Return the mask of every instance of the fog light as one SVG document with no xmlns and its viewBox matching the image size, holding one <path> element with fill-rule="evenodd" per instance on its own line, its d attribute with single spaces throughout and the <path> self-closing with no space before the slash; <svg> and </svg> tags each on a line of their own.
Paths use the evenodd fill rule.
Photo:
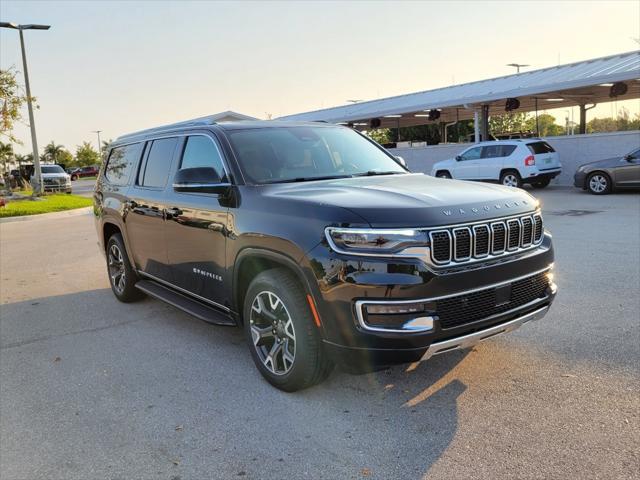
<svg viewBox="0 0 640 480">
<path fill-rule="evenodd" d="M 406 304 L 370 304 L 366 305 L 367 314 L 372 315 L 382 315 L 405 314 L 420 313 L 425 311 L 426 307 L 424 303 L 408 303 Z"/>
</svg>

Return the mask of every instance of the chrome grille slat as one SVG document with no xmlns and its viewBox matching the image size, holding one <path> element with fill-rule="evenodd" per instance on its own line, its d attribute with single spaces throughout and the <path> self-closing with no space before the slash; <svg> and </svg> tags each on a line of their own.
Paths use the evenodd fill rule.
<svg viewBox="0 0 640 480">
<path fill-rule="evenodd" d="M 467 227 L 453 229 L 453 249 L 454 259 L 457 261 L 466 260 L 471 258 L 472 250 L 472 235 L 471 230 Z"/>
<path fill-rule="evenodd" d="M 454 225 L 450 227 L 443 227 L 429 232 L 431 243 L 431 260 L 437 267 L 462 265 L 483 259 L 490 260 L 495 257 L 500 257 L 517 253 L 535 247 L 542 242 L 544 235 L 543 220 L 539 213 L 517 216 L 491 222 L 474 222 L 467 225 Z"/>
</svg>

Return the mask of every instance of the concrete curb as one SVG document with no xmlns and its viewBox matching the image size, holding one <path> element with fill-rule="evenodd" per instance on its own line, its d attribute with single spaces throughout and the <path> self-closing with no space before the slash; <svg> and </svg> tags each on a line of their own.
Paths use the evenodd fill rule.
<svg viewBox="0 0 640 480">
<path fill-rule="evenodd" d="M 92 212 L 93 207 L 83 207 L 75 209 L 63 211 L 40 214 L 20 216 L 0 218 L 0 224 L 24 221 L 29 221 L 60 218 L 88 215 Z"/>
</svg>

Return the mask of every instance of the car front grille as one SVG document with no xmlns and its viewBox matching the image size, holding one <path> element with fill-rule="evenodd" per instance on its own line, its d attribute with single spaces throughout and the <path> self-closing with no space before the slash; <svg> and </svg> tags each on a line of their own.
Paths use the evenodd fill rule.
<svg viewBox="0 0 640 480">
<path fill-rule="evenodd" d="M 431 259 L 436 266 L 443 266 L 459 264 L 492 256 L 515 253 L 540 243 L 543 238 L 543 223 L 541 214 L 537 213 L 533 215 L 522 216 L 486 223 L 479 223 L 435 230 L 430 231 L 431 247 Z"/>
<path fill-rule="evenodd" d="M 436 314 L 440 321 L 441 328 L 446 329 L 453 328 L 476 321 L 520 307 L 545 296 L 550 283 L 546 271 L 506 284 L 456 296 L 444 298 L 436 301 Z"/>
</svg>

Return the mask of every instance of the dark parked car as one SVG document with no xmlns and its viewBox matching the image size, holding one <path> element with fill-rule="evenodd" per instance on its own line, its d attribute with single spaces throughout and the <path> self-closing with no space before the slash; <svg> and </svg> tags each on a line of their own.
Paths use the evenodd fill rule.
<svg viewBox="0 0 640 480">
<path fill-rule="evenodd" d="M 99 168 L 95 166 L 91 166 L 85 167 L 78 168 L 74 170 L 70 173 L 72 182 L 80 178 L 87 177 L 93 177 L 97 176 L 99 172 Z"/>
<path fill-rule="evenodd" d="M 111 145 L 106 163 L 97 180 L 94 197 L 97 232 L 115 297 L 124 302 L 134 301 L 143 291 L 211 323 L 242 326 L 256 367 L 269 382 L 287 392 L 304 388 L 325 379 L 335 362 L 350 370 L 362 371 L 393 363 L 423 361 L 437 354 L 471 345 L 545 316 L 556 294 L 552 272 L 554 257 L 550 235 L 545 232 L 538 202 L 524 190 L 489 184 L 475 184 L 411 173 L 383 148 L 353 129 L 328 124 L 269 121 L 214 123 L 200 119 L 122 136 Z"/>
<path fill-rule="evenodd" d="M 586 190 L 593 194 L 600 195 L 610 193 L 616 189 L 640 188 L 640 149 L 637 149 L 626 155 L 610 158 L 589 163 L 580 166 L 577 170 L 574 176 L 574 185 L 579 188 Z"/>
</svg>

